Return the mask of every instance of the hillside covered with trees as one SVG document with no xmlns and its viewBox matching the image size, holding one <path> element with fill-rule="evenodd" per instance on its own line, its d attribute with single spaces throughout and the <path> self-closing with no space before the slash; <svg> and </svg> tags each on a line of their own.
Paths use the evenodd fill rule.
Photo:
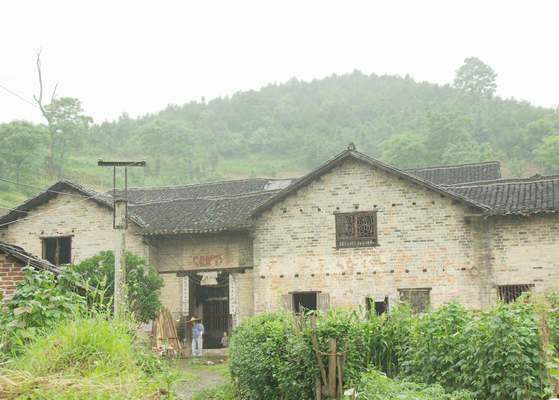
<svg viewBox="0 0 559 400">
<path fill-rule="evenodd" d="M 401 168 L 499 159 L 507 176 L 531 175 L 535 173 L 559 173 L 559 112 L 511 99 L 505 100 L 495 96 L 495 71 L 476 58 L 468 58 L 457 71 L 454 83 L 444 86 L 426 82 L 417 82 L 409 77 L 366 75 L 358 71 L 306 82 L 294 79 L 282 84 L 271 84 L 257 91 L 238 92 L 230 97 L 169 106 L 162 111 L 136 118 L 123 115 L 116 121 L 96 124 L 84 114 L 79 100 L 72 98 L 55 98 L 44 107 L 45 125 L 16 121 L 0 125 L 0 178 L 43 188 L 61 177 L 97 188 L 112 187 L 112 171 L 95 166 L 98 159 L 147 160 L 149 167 L 129 173 L 131 185 L 168 185 L 253 176 L 299 176 L 346 148 L 353 141 L 358 150 Z M 0 185 L 0 208 L 12 207 L 39 190 L 3 181 Z"/>
</svg>

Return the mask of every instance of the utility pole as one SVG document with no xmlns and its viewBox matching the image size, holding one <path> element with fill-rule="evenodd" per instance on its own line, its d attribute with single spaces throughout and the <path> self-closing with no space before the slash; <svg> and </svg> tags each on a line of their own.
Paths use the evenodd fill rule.
<svg viewBox="0 0 559 400">
<path fill-rule="evenodd" d="M 104 161 L 100 159 L 97 166 L 113 166 L 113 227 L 115 231 L 114 293 L 113 305 L 115 317 L 124 315 L 127 307 L 127 293 L 125 267 L 126 239 L 126 231 L 128 224 L 128 212 L 127 171 L 128 167 L 145 167 L 146 161 L 140 161 L 135 162 L 127 161 L 116 161 L 114 162 Z M 124 167 L 125 173 L 125 183 L 124 196 L 117 198 L 116 193 L 116 167 Z"/>
</svg>

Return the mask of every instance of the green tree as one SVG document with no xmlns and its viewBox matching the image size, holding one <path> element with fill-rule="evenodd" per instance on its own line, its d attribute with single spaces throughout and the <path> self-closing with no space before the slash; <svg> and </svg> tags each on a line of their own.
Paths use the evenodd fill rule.
<svg viewBox="0 0 559 400">
<path fill-rule="evenodd" d="M 501 159 L 503 155 L 493 149 L 489 143 L 478 143 L 471 139 L 467 139 L 460 142 L 450 144 L 441 155 L 440 160 L 441 164 L 452 164 L 471 163 L 484 161 L 497 160 Z"/>
<path fill-rule="evenodd" d="M 453 85 L 457 88 L 465 91 L 482 95 L 490 98 L 493 97 L 497 87 L 496 80 L 497 75 L 492 68 L 476 57 L 469 57 L 464 60 L 464 63 L 456 72 Z"/>
<path fill-rule="evenodd" d="M 158 118 L 150 121 L 140 128 L 138 132 L 144 147 L 150 155 L 155 158 L 154 176 L 159 177 L 161 173 L 161 159 L 163 155 L 175 156 L 181 158 L 188 163 L 192 163 L 193 148 L 192 133 L 186 123 L 179 121 L 171 121 Z M 183 174 L 189 171 L 182 171 Z M 191 165 L 189 169 L 193 169 Z"/>
<path fill-rule="evenodd" d="M 0 125 L 0 155 L 5 164 L 5 170 L 12 170 L 15 176 L 16 182 L 20 182 L 21 174 L 27 171 L 35 158 L 45 130 L 41 126 L 37 126 L 25 121 L 14 121 L 9 123 Z"/>
<path fill-rule="evenodd" d="M 398 168 L 407 168 L 420 167 L 425 165 L 428 158 L 427 156 L 426 137 L 421 133 L 408 132 L 400 135 L 396 135 L 391 137 L 382 143 L 382 155 L 381 160 Z"/>
<path fill-rule="evenodd" d="M 472 140 L 469 130 L 471 126 L 470 120 L 462 114 L 457 112 L 449 113 L 445 113 L 429 112 L 427 118 L 425 132 L 426 138 L 425 145 L 427 149 L 427 159 L 431 165 L 443 163 L 442 156 L 450 146 L 466 142 L 471 142 Z"/>
<path fill-rule="evenodd" d="M 161 289 L 163 285 L 163 281 L 159 276 L 154 268 L 146 265 L 146 260 L 128 251 L 125 256 L 126 272 L 126 281 L 128 292 L 129 310 L 134 313 L 137 320 L 141 322 L 146 322 L 155 319 L 157 313 L 161 306 L 159 299 Z M 114 295 L 114 253 L 111 251 L 102 251 L 98 254 L 83 261 L 77 266 L 77 270 L 88 283 L 92 286 L 101 288 L 108 297 Z"/>
<path fill-rule="evenodd" d="M 534 156 L 536 161 L 542 166 L 547 173 L 559 173 L 559 135 L 555 135 L 549 136 L 543 138 L 541 144 L 536 147 L 533 151 Z"/>
<path fill-rule="evenodd" d="M 53 99 L 52 102 L 44 107 L 44 115 L 48 124 L 48 146 L 49 150 L 48 163 L 49 172 L 53 173 L 60 176 L 62 172 L 64 161 L 68 151 L 79 147 L 90 125 L 93 121 L 91 117 L 83 115 L 83 111 L 80 100 L 68 97 L 64 97 L 59 99 Z"/>
<path fill-rule="evenodd" d="M 553 116 L 549 116 L 527 124 L 525 133 L 523 139 L 525 145 L 531 152 L 536 147 L 541 144 L 544 138 L 550 136 L 559 136 L 559 114 L 554 114 Z"/>
</svg>

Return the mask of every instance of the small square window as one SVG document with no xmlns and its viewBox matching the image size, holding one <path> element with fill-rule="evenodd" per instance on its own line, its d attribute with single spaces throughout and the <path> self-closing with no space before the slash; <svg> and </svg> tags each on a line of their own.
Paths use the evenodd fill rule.
<svg viewBox="0 0 559 400">
<path fill-rule="evenodd" d="M 63 237 L 58 237 L 42 238 L 42 258 L 47 260 L 53 264 L 57 265 L 70 264 L 71 262 L 71 236 L 67 236 Z"/>
<path fill-rule="evenodd" d="M 368 247 L 377 245 L 377 212 L 356 212 L 354 213 L 341 213 L 335 215 L 336 229 L 336 246 L 339 248 L 362 247 Z"/>
<path fill-rule="evenodd" d="M 380 315 L 385 313 L 388 312 L 388 297 L 385 297 L 383 301 L 376 301 L 372 298 L 366 298 L 366 301 L 367 311 L 371 311 L 374 308 L 376 315 Z"/>
<path fill-rule="evenodd" d="M 426 311 L 427 308 L 430 302 L 430 288 L 414 288 L 410 289 L 398 289 L 400 300 L 403 302 L 409 303 L 413 311 L 417 312 L 417 313 Z"/>
<path fill-rule="evenodd" d="M 295 313 L 299 313 L 303 311 L 317 310 L 317 292 L 303 292 L 301 293 L 293 293 L 293 305 Z"/>
</svg>

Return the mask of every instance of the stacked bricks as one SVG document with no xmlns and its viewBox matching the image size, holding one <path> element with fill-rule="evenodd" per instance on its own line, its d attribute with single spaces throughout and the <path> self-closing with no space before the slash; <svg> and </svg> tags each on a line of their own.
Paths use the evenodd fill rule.
<svg viewBox="0 0 559 400">
<path fill-rule="evenodd" d="M 23 280 L 25 274 L 22 270 L 23 265 L 25 264 L 9 255 L 0 252 L 0 292 L 4 297 L 4 301 L 13 296 L 17 288 L 17 283 Z"/>
</svg>

